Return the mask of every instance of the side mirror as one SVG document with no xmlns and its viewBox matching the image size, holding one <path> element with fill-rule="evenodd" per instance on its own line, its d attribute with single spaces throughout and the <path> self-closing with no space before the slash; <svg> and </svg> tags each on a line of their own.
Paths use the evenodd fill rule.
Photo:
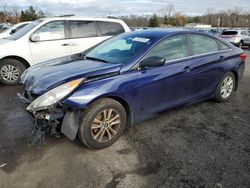
<svg viewBox="0 0 250 188">
<path fill-rule="evenodd" d="M 16 29 L 12 29 L 10 33 L 10 35 L 14 34 L 16 31 Z"/>
<path fill-rule="evenodd" d="M 40 35 L 35 33 L 31 35 L 30 39 L 32 42 L 36 42 L 40 41 Z"/>
<path fill-rule="evenodd" d="M 140 68 L 153 67 L 163 66 L 165 63 L 165 59 L 161 57 L 156 56 L 153 56 L 149 57 L 140 62 L 139 68 L 140 66 Z"/>
</svg>

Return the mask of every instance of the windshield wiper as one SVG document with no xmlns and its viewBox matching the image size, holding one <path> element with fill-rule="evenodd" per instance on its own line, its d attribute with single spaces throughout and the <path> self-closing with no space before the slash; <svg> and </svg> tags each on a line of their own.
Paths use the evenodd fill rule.
<svg viewBox="0 0 250 188">
<path fill-rule="evenodd" d="M 85 59 L 90 59 L 91 60 L 98 61 L 106 63 L 108 63 L 108 61 L 101 59 L 93 57 L 87 56 L 85 56 Z"/>
</svg>

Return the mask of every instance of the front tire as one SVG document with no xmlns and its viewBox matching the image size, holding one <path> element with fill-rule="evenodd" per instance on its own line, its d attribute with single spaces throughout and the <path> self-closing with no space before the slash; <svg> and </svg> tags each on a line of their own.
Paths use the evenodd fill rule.
<svg viewBox="0 0 250 188">
<path fill-rule="evenodd" d="M 23 64 L 23 63 L 18 60 L 14 59 L 3 59 L 5 60 L 1 60 L 0 65 L 0 82 L 6 85 L 18 85 L 20 82 L 21 75 L 24 71 L 26 68 Z"/>
<path fill-rule="evenodd" d="M 79 128 L 78 135 L 79 139 L 88 147 L 94 149 L 99 149 L 107 147 L 113 144 L 120 136 L 123 132 L 125 127 L 127 118 L 126 116 L 126 112 L 123 106 L 118 102 L 112 99 L 108 98 L 104 98 L 94 103 L 84 111 L 82 120 Z"/>
<path fill-rule="evenodd" d="M 215 100 L 218 102 L 223 102 L 227 101 L 231 98 L 233 93 L 234 93 L 236 85 L 236 80 L 234 74 L 231 72 L 227 72 L 223 77 L 218 85 L 216 89 L 215 96 Z"/>
</svg>

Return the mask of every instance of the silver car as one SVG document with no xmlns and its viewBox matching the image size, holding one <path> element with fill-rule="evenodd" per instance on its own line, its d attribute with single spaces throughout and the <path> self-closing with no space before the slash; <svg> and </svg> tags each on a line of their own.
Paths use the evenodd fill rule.
<svg viewBox="0 0 250 188">
<path fill-rule="evenodd" d="M 229 42 L 232 43 L 240 48 L 242 48 L 242 46 L 249 46 L 250 48 L 250 38 L 249 31 L 247 30 L 224 30 L 219 36 Z"/>
</svg>

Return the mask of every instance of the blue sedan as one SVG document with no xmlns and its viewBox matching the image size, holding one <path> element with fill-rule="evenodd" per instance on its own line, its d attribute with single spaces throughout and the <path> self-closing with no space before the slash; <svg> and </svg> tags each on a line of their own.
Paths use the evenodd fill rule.
<svg viewBox="0 0 250 188">
<path fill-rule="evenodd" d="M 82 53 L 53 60 L 35 65 L 24 72 L 21 79 L 24 86 L 24 93 L 19 95 L 22 101 L 29 103 L 27 109 L 33 117 L 35 121 L 33 143 L 42 144 L 45 131 L 57 136 L 63 134 L 73 141 L 77 136 L 88 148 L 102 148 L 110 146 L 120 137 L 125 127 L 133 125 L 159 112 L 181 105 L 212 98 L 219 102 L 223 102 L 229 100 L 237 89 L 244 72 L 246 55 L 242 50 L 214 36 L 196 31 L 176 30 L 152 30 L 131 32 L 114 37 Z"/>
</svg>

